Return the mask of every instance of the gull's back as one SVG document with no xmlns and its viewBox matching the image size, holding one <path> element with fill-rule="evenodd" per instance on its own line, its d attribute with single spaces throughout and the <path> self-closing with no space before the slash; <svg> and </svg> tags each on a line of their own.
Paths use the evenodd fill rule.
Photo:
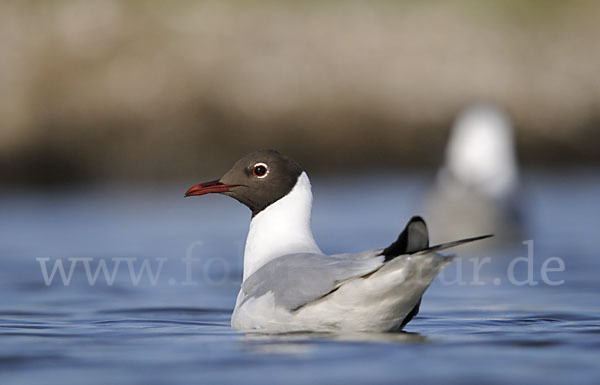
<svg viewBox="0 0 600 385">
<path fill-rule="evenodd" d="M 452 257 L 443 256 L 435 252 L 442 247 L 429 249 L 426 225 L 420 217 L 414 217 L 394 243 L 385 249 L 377 249 L 355 254 L 343 254 L 328 256 L 320 254 L 288 254 L 270 261 L 245 280 L 240 291 L 232 318 L 232 327 L 246 331 L 252 330 L 271 332 L 315 331 L 399 331 L 418 310 L 422 295 L 438 273 L 451 261 Z"/>
</svg>

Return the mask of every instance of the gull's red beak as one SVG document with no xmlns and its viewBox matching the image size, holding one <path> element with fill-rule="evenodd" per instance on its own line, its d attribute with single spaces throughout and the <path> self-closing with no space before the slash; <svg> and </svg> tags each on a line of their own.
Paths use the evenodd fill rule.
<svg viewBox="0 0 600 385">
<path fill-rule="evenodd" d="M 236 185 L 222 184 L 219 180 L 215 180 L 196 185 L 187 190 L 184 197 L 193 196 L 198 196 L 213 193 L 220 193 L 230 191 L 231 188 L 236 187 Z"/>
</svg>

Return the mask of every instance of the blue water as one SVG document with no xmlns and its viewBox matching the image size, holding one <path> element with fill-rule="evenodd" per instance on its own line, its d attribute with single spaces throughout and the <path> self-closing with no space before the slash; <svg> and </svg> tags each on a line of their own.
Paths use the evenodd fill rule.
<svg viewBox="0 0 600 385">
<path fill-rule="evenodd" d="M 190 181 L 164 186 L 103 186 L 57 191 L 1 191 L 0 196 L 0 384 L 210 383 L 286 384 L 303 383 L 526 383 L 598 383 L 600 379 L 600 203 L 600 178 L 593 173 L 568 173 L 552 175 L 529 173 L 524 178 L 523 200 L 528 236 L 534 242 L 533 279 L 538 285 L 513 285 L 507 278 L 508 265 L 514 258 L 527 256 L 527 246 L 517 242 L 498 249 L 478 249 L 477 256 L 491 256 L 493 260 L 481 268 L 478 286 L 471 283 L 474 268 L 467 257 L 456 262 L 428 289 L 419 315 L 406 327 L 406 333 L 349 335 L 305 334 L 270 336 L 241 334 L 229 328 L 229 318 L 241 280 L 242 248 L 250 214 L 244 207 L 220 195 L 188 200 L 182 197 Z M 359 184 L 353 179 L 314 179 L 315 200 L 313 222 L 316 237 L 325 252 L 357 251 L 385 245 L 394 239 L 410 215 L 418 213 L 428 180 L 410 175 L 374 176 Z M 111 286 L 101 272 L 94 285 L 90 284 L 84 266 L 86 260 L 93 272 L 103 259 L 111 272 L 117 260 L 122 259 Z M 70 282 L 65 286 L 58 272 L 47 286 L 41 268 L 45 263 L 48 275 L 58 259 L 68 274 L 71 261 L 76 261 Z M 553 287 L 543 281 L 540 270 L 545 260 L 560 257 L 566 268 L 547 274 L 552 282 L 565 281 Z M 131 263 L 135 277 L 145 260 L 154 273 L 163 263 L 154 285 L 144 272 L 136 285 L 128 269 Z M 520 282 L 528 279 L 526 263 L 518 263 L 514 275 Z M 460 270 L 466 284 L 449 283 Z M 200 258 L 186 269 L 185 257 Z"/>
</svg>

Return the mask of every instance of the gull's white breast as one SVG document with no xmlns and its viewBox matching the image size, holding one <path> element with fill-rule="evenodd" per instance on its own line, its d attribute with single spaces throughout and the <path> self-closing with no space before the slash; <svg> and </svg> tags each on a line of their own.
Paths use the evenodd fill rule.
<svg viewBox="0 0 600 385">
<path fill-rule="evenodd" d="M 322 253 L 314 239 L 311 228 L 311 220 L 312 198 L 311 185 L 307 174 L 303 171 L 294 187 L 287 195 L 275 202 L 252 218 L 247 238 L 244 255 L 244 280 L 266 263 L 279 256 L 295 253 Z"/>
</svg>

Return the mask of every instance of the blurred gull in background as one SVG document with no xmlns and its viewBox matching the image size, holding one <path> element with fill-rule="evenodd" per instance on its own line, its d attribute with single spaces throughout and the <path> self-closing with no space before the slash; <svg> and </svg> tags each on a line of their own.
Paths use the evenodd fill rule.
<svg viewBox="0 0 600 385">
<path fill-rule="evenodd" d="M 483 232 L 496 234 L 496 243 L 505 243 L 521 238 L 522 224 L 518 206 L 519 171 L 515 153 L 513 129 L 510 117 L 499 107 L 489 104 L 474 104 L 465 109 L 455 121 L 445 153 L 445 164 L 439 169 L 434 188 L 428 197 L 426 204 L 427 216 L 432 223 L 432 228 L 440 231 L 435 235 L 441 239 L 457 237 Z"/>
</svg>

